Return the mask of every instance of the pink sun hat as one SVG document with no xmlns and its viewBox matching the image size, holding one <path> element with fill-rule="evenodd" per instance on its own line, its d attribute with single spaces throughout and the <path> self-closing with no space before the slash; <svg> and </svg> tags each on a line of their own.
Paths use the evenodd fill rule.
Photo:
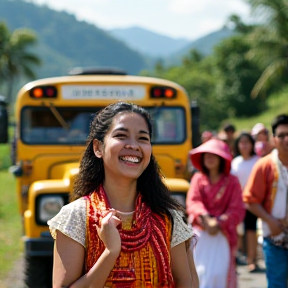
<svg viewBox="0 0 288 288">
<path fill-rule="evenodd" d="M 202 163 L 202 155 L 205 153 L 211 153 L 217 155 L 225 160 L 225 164 L 224 173 L 228 175 L 230 172 L 231 166 L 231 162 L 233 158 L 230 151 L 229 147 L 224 141 L 217 139 L 211 139 L 196 148 L 192 149 L 189 153 L 190 158 L 194 167 L 199 170 L 203 172 L 202 166 L 201 161 Z"/>
</svg>

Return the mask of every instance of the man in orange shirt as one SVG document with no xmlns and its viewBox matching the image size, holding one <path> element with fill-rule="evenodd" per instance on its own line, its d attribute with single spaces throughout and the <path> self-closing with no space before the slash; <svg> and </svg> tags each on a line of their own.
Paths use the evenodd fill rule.
<svg viewBox="0 0 288 288">
<path fill-rule="evenodd" d="M 262 219 L 263 237 L 263 250 L 265 258 L 266 268 L 266 273 L 268 284 L 268 288 L 283 288 L 288 287 L 288 208 L 288 119 L 288 115 L 278 115 L 272 123 L 272 129 L 275 148 L 271 153 L 259 160 L 254 166 L 243 194 L 243 199 L 249 210 L 257 216 Z"/>
</svg>

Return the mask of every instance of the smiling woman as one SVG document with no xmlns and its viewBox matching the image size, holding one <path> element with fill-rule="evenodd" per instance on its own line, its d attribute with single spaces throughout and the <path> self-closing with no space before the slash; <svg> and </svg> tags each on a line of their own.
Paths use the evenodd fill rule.
<svg viewBox="0 0 288 288">
<path fill-rule="evenodd" d="M 149 128 L 144 118 L 137 113 L 129 112 L 123 112 L 114 117 L 111 127 L 105 137 L 107 139 L 105 147 L 103 147 L 102 142 L 96 139 L 93 140 L 93 147 L 96 157 L 103 159 L 106 182 L 110 183 L 112 178 L 119 176 L 122 177 L 123 181 L 128 178 L 129 182 L 131 177 L 136 181 L 137 179 L 147 167 L 150 160 L 152 149 Z"/>
<path fill-rule="evenodd" d="M 198 281 L 191 250 L 187 248 L 193 235 L 192 229 L 183 220 L 183 207 L 171 197 L 169 191 L 162 181 L 162 176 L 152 153 L 151 139 L 152 135 L 152 126 L 148 112 L 137 105 L 123 102 L 117 102 L 106 107 L 97 114 L 91 124 L 88 139 L 88 145 L 81 160 L 79 173 L 75 183 L 73 202 L 63 207 L 59 213 L 48 222 L 52 236 L 55 240 L 53 278 L 53 287 L 58 288 L 65 286 L 72 288 L 83 287 L 132 287 L 136 288 L 145 287 L 198 287 Z"/>
<path fill-rule="evenodd" d="M 78 175 L 80 158 L 87 145 L 86 151 L 81 164 L 79 177 L 74 192 L 74 199 L 84 197 L 104 184 L 108 197 L 110 206 L 122 212 L 128 212 L 132 204 L 120 193 L 119 186 L 132 182 L 129 192 L 137 184 L 135 190 L 142 195 L 154 213 L 165 214 L 170 205 L 166 206 L 166 194 L 161 194 L 159 186 L 158 166 L 171 195 L 184 200 L 190 183 L 184 179 L 188 153 L 192 145 L 192 134 L 197 137 L 197 127 L 191 128 L 191 121 L 199 119 L 194 107 L 190 108 L 189 98 L 184 88 L 174 82 L 157 78 L 119 74 L 119 69 L 101 69 L 93 67 L 80 69 L 69 76 L 42 79 L 28 83 L 18 92 L 15 114 L 16 124 L 13 145 L 14 165 L 11 170 L 16 177 L 16 187 L 19 211 L 24 220 L 25 266 L 25 284 L 31 288 L 51 288 L 53 247 L 54 241 L 49 232 L 47 221 L 55 216 L 61 207 L 69 203 L 69 197 L 72 193 L 76 175 Z M 117 191 L 119 197 L 123 203 L 130 203 L 128 207 L 118 207 L 111 198 L 107 183 L 114 183 L 113 191 Z M 137 106 L 117 101 L 128 101 L 146 108 L 146 111 Z M 152 125 L 148 119 L 150 114 L 153 120 Z M 151 150 L 153 144 L 153 156 L 149 157 Z M 111 103 L 115 104 L 101 110 Z M 158 165 L 154 167 L 155 163 L 154 155 Z M 86 228 L 82 232 L 85 238 Z M 123 183 L 118 181 L 123 178 Z M 97 73 L 92 75 L 85 73 Z M 146 147 L 150 153 L 146 153 Z"/>
</svg>

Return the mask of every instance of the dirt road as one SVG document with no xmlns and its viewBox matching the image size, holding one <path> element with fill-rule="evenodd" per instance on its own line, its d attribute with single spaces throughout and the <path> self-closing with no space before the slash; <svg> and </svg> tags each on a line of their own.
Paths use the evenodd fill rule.
<svg viewBox="0 0 288 288">
<path fill-rule="evenodd" d="M 0 279 L 0 287 L 3 288 L 24 288 L 25 286 L 23 281 L 24 277 L 24 257 L 22 256 L 15 262 L 13 268 L 10 272 L 5 279 Z"/>
</svg>

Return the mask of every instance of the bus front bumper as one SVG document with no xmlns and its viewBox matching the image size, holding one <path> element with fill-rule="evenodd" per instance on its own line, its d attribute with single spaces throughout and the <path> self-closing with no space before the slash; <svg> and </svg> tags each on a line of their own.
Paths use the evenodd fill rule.
<svg viewBox="0 0 288 288">
<path fill-rule="evenodd" d="M 25 256 L 53 256 L 53 252 L 54 240 L 51 236 L 45 233 L 43 233 L 42 237 L 38 238 L 32 238 L 24 237 L 24 250 Z"/>
</svg>

